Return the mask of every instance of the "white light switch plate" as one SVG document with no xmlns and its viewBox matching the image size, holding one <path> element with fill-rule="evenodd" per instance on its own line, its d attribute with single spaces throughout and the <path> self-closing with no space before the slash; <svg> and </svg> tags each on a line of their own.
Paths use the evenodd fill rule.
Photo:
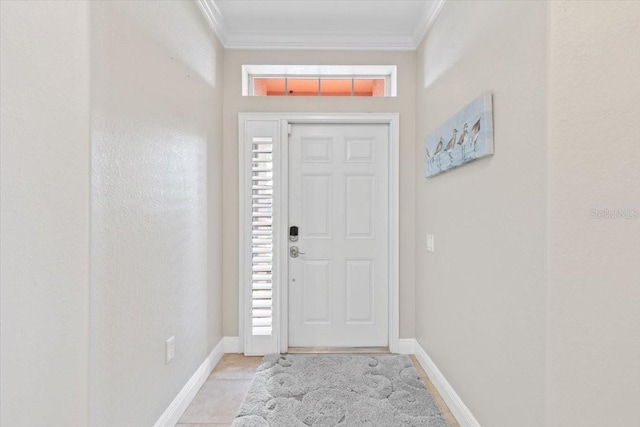
<svg viewBox="0 0 640 427">
<path fill-rule="evenodd" d="M 434 235 L 432 234 L 427 234 L 427 240 L 426 238 L 427 246 L 427 250 L 430 252 L 435 252 L 435 248 Z"/>
<path fill-rule="evenodd" d="M 170 337 L 167 341 L 166 339 L 165 352 L 165 363 L 167 364 L 174 358 L 175 354 L 175 336 Z"/>
</svg>

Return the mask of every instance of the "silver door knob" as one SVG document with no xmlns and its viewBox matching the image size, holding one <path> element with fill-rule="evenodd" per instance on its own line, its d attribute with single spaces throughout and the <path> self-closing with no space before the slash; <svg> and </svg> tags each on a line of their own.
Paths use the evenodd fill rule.
<svg viewBox="0 0 640 427">
<path fill-rule="evenodd" d="M 291 246 L 290 249 L 290 257 L 295 258 L 296 258 L 300 255 L 306 254 L 304 252 L 300 252 L 298 247 L 296 246 Z"/>
</svg>

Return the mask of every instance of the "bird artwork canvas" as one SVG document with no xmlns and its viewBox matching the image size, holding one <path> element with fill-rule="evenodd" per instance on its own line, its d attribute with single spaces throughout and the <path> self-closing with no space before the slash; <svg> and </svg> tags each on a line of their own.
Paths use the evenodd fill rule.
<svg viewBox="0 0 640 427">
<path fill-rule="evenodd" d="M 492 92 L 485 92 L 448 120 L 436 130 L 428 135 L 424 141 L 425 178 L 429 178 L 470 162 L 490 155 L 494 154 L 493 129 Z"/>
</svg>

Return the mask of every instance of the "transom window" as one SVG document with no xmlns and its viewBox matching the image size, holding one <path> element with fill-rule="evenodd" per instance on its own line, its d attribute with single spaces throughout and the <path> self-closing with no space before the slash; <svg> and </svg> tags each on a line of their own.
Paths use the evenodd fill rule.
<svg viewBox="0 0 640 427">
<path fill-rule="evenodd" d="M 286 65 L 244 65 L 242 69 L 243 75 L 243 96 L 296 96 L 391 97 L 396 96 L 397 77 L 397 66 L 334 66 Z"/>
</svg>

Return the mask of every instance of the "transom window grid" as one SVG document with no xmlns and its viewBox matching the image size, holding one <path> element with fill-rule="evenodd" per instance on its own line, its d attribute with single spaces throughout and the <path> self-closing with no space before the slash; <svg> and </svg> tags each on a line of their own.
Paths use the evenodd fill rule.
<svg viewBox="0 0 640 427">
<path fill-rule="evenodd" d="M 250 76 L 250 83 L 252 96 L 317 96 L 364 97 L 384 97 L 389 96 L 388 83 L 389 76 L 334 76 L 330 77 L 290 76 Z"/>
<path fill-rule="evenodd" d="M 278 96 L 282 97 L 299 96 L 309 96 L 313 97 L 330 96 L 353 97 L 397 97 L 397 66 L 393 65 L 242 65 L 242 96 Z"/>
</svg>

